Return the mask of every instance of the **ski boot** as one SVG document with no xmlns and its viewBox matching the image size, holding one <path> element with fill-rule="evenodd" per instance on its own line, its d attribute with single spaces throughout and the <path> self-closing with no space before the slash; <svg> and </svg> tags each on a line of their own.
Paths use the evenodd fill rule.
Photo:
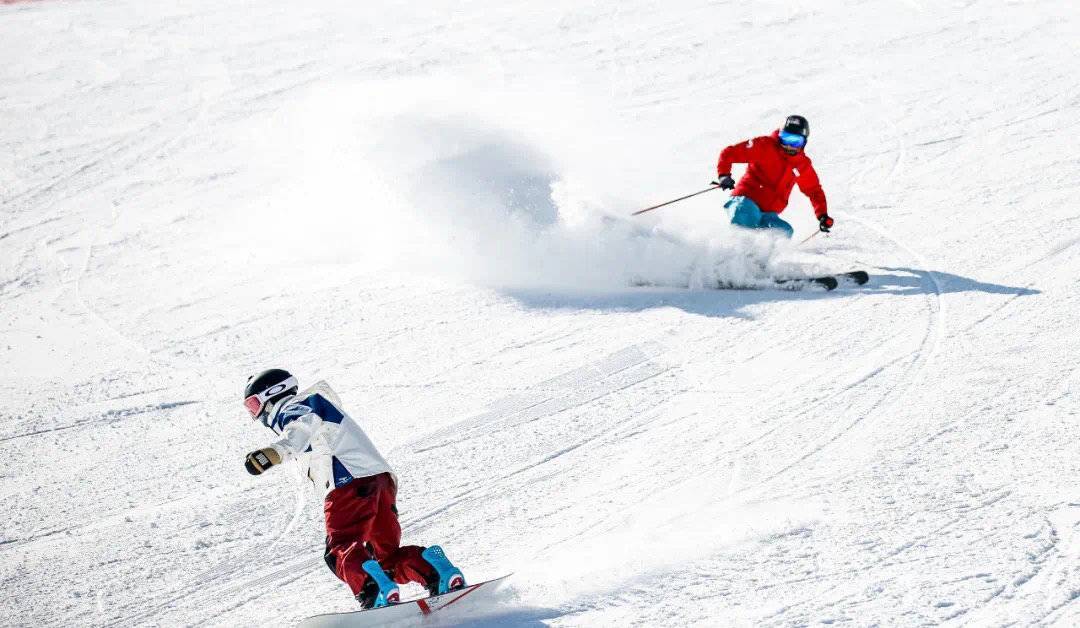
<svg viewBox="0 0 1080 628">
<path fill-rule="evenodd" d="M 376 608 L 398 603 L 400 599 L 398 586 L 389 577 L 376 560 L 368 560 L 360 566 L 370 576 L 358 598 L 362 607 L 366 609 Z"/>
<path fill-rule="evenodd" d="M 427 588 L 432 596 L 440 595 L 456 590 L 466 587 L 466 583 L 461 571 L 452 564 L 446 557 L 441 547 L 437 545 L 433 545 L 422 551 L 421 556 L 437 571 L 437 578 L 427 584 Z"/>
</svg>

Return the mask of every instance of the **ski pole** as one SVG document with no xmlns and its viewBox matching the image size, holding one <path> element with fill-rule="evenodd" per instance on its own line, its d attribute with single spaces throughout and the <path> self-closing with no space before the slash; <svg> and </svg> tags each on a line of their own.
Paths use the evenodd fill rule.
<svg viewBox="0 0 1080 628">
<path fill-rule="evenodd" d="M 816 231 L 806 238 L 799 243 L 799 246 L 801 246 L 813 238 L 821 232 L 819 229 L 818 231 Z"/>
<path fill-rule="evenodd" d="M 720 189 L 718 182 L 714 181 L 709 188 L 704 189 L 675 199 L 656 205 L 639 210 L 629 215 L 634 216 L 656 209 L 699 195 L 713 190 Z"/>
</svg>

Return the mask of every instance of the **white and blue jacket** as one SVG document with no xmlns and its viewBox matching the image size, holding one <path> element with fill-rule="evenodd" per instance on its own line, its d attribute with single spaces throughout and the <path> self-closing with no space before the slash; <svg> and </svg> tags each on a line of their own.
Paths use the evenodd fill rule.
<svg viewBox="0 0 1080 628">
<path fill-rule="evenodd" d="M 358 478 L 394 472 L 362 429 L 342 408 L 339 398 L 325 382 L 321 381 L 296 395 L 279 401 L 270 409 L 268 424 L 282 437 L 270 445 L 281 457 L 282 461 L 295 459 L 315 487 L 317 495 L 323 495 Z"/>
</svg>

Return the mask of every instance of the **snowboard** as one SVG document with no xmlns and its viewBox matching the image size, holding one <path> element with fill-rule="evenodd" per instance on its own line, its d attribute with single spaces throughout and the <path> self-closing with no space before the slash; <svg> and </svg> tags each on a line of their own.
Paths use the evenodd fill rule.
<svg viewBox="0 0 1080 628">
<path fill-rule="evenodd" d="M 461 608 L 463 612 L 468 612 L 468 605 L 461 600 L 481 601 L 492 594 L 512 573 L 501 577 L 475 584 L 441 595 L 405 601 L 392 605 L 377 608 L 340 613 L 335 613 L 313 616 L 297 624 L 301 628 L 365 628 L 400 622 L 411 624 L 418 624 L 428 617 L 450 608 Z"/>
</svg>

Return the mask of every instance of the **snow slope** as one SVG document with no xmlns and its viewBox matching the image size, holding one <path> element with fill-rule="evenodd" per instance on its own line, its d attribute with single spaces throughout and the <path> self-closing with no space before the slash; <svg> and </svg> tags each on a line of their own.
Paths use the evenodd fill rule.
<svg viewBox="0 0 1080 628">
<path fill-rule="evenodd" d="M 245 418 L 238 393 L 248 373 L 273 365 L 332 382 L 398 470 L 406 540 L 443 544 L 472 580 L 517 572 L 491 626 L 1080 624 L 1080 385 L 1078 169 L 1080 12 L 1069 3 L 1042 1 L 543 2 L 370 3 L 198 0 L 182 3 L 50 0 L 0 5 L 0 445 L 0 581 L 3 625 L 287 625 L 312 614 L 355 608 L 350 596 L 321 563 L 321 514 L 301 481 L 286 470 L 253 479 L 241 459 L 269 439 Z M 706 186 L 720 146 L 773 129 L 788 112 L 810 118 L 810 149 L 838 222 L 834 233 L 794 249 L 743 236 L 726 227 L 718 192 L 629 221 L 629 211 Z M 835 270 L 865 266 L 875 274 L 869 288 L 831 293 L 703 290 L 715 278 L 742 279 L 757 260 Z M 796 193 L 787 216 L 802 240 L 814 230 L 807 201 Z"/>
</svg>

